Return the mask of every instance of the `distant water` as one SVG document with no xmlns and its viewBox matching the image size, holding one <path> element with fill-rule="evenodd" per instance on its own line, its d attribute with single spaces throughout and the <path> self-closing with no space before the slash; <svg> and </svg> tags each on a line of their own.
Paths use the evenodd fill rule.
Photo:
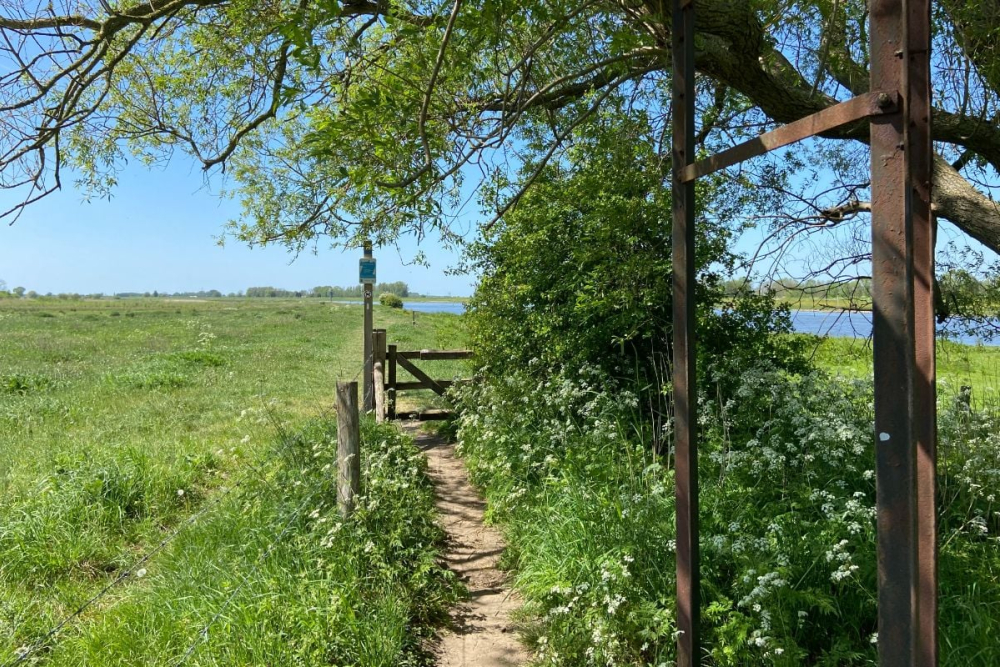
<svg viewBox="0 0 1000 667">
<path fill-rule="evenodd" d="M 793 328 L 796 332 L 835 337 L 866 338 L 871 337 L 872 327 L 872 314 L 868 312 L 857 312 L 793 310 L 791 316 Z M 461 314 L 465 313 L 465 304 L 461 302 L 404 302 L 404 309 L 428 313 L 440 313 Z M 1000 340 L 986 341 L 974 336 L 964 336 L 952 337 L 955 341 L 970 345 L 980 344 L 993 346 L 1000 345 Z M 341 301 L 338 303 L 363 303 L 360 301 Z"/>
<path fill-rule="evenodd" d="M 438 313 L 461 314 L 465 313 L 465 304 L 462 302 L 404 302 L 403 308 L 406 310 L 429 313 Z M 337 300 L 332 303 L 349 304 L 363 304 L 363 301 L 357 300 Z"/>
<path fill-rule="evenodd" d="M 872 332 L 872 312 L 813 311 L 799 310 L 792 312 L 791 316 L 793 327 L 797 332 L 838 337 L 869 338 Z M 970 345 L 982 344 L 987 345 L 1000 345 L 1000 340 L 986 341 L 974 336 L 963 336 L 949 337 L 955 341 Z"/>
<path fill-rule="evenodd" d="M 404 301 L 404 309 L 420 312 L 437 313 L 464 314 L 466 305 L 462 302 L 408 302 Z"/>
</svg>

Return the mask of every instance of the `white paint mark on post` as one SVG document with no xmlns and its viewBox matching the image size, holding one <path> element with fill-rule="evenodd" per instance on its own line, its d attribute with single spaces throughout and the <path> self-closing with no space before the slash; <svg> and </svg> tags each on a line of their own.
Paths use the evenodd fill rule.
<svg viewBox="0 0 1000 667">
<path fill-rule="evenodd" d="M 891 438 L 890 434 L 885 432 L 881 432 L 880 434 L 879 432 L 879 440 L 882 442 L 886 442 L 890 440 Z"/>
</svg>

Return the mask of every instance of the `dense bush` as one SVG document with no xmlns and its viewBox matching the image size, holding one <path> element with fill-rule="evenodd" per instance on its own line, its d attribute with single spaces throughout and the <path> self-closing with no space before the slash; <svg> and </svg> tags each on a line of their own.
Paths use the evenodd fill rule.
<svg viewBox="0 0 1000 667">
<path fill-rule="evenodd" d="M 403 308 L 403 302 L 401 298 L 395 294 L 387 292 L 379 295 L 379 303 L 383 306 L 394 308 Z"/>
<path fill-rule="evenodd" d="M 534 359 L 547 371 L 597 365 L 612 378 L 657 388 L 669 365 L 672 327 L 671 198 L 656 138 L 649 136 L 641 123 L 605 121 L 578 138 L 567 162 L 542 170 L 520 202 L 481 243 L 471 246 L 469 261 L 481 278 L 467 309 L 467 320 L 474 349 L 489 365 L 487 373 L 497 377 L 526 367 Z M 771 298 L 743 291 L 726 298 L 718 272 L 735 260 L 727 248 L 732 231 L 720 218 L 699 212 L 697 245 L 697 314 L 704 372 L 725 363 L 727 376 L 750 360 L 771 359 L 774 363 L 801 369 L 801 355 L 790 340 L 768 335 L 791 329 L 787 310 L 778 309 Z M 715 186 L 706 182 L 704 195 Z"/>
<path fill-rule="evenodd" d="M 873 449 L 870 383 L 838 381 L 818 372 L 796 375 L 764 365 L 739 375 L 729 398 L 709 389 L 702 398 L 701 486 L 703 625 L 704 645 L 715 665 L 874 665 L 877 648 Z M 674 655 L 674 509 L 671 458 L 650 453 L 649 416 L 641 413 L 634 393 L 607 390 L 607 379 L 597 370 L 540 381 L 523 372 L 463 390 L 460 436 L 475 481 L 485 489 L 493 517 L 507 532 L 517 585 L 525 595 L 535 647 L 544 665 L 670 665 Z M 1000 665 L 1000 519 L 996 497 L 1000 481 L 1000 412 L 945 402 L 940 419 L 941 529 L 941 627 L 943 664 Z"/>
</svg>

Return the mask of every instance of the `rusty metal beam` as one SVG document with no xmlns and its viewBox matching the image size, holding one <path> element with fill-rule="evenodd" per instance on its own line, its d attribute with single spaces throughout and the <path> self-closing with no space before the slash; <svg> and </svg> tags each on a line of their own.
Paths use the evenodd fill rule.
<svg viewBox="0 0 1000 667">
<path fill-rule="evenodd" d="M 913 236 L 909 173 L 904 131 L 907 124 L 907 105 L 904 99 L 903 111 L 871 118 L 871 134 L 873 335 L 876 472 L 876 513 L 878 552 L 878 647 L 880 667 L 913 667 L 916 633 L 916 594 L 915 449 L 912 414 L 912 385 L 915 356 L 913 292 Z M 902 0 L 872 0 L 870 4 L 870 36 L 871 90 L 904 90 L 904 5 Z"/>
<path fill-rule="evenodd" d="M 852 99 L 827 108 L 800 120 L 790 123 L 714 155 L 687 166 L 681 172 L 681 182 L 688 182 L 774 150 L 868 117 L 897 112 L 899 108 L 899 96 L 897 92 L 875 91 L 860 95 Z"/>
<path fill-rule="evenodd" d="M 932 158 L 930 60 L 931 38 L 931 0 L 908 0 L 904 5 L 905 67 L 904 72 L 906 116 L 905 139 L 909 173 L 909 204 L 911 209 L 913 238 L 914 366 L 910 415 L 916 449 L 916 580 L 914 664 L 920 667 L 936 667 L 938 663 L 937 597 L 938 593 L 937 552 L 937 513 L 935 324 L 933 301 L 935 226 L 931 205 Z"/>
<path fill-rule="evenodd" d="M 699 525 L 695 348 L 695 197 L 694 179 L 682 180 L 681 171 L 693 162 L 695 129 L 694 4 L 688 0 L 674 0 L 672 22 L 672 160 L 674 175 L 672 187 L 673 207 L 672 235 L 673 307 L 673 395 L 675 452 L 677 621 L 678 634 L 677 667 L 693 667 L 700 664 Z"/>
</svg>

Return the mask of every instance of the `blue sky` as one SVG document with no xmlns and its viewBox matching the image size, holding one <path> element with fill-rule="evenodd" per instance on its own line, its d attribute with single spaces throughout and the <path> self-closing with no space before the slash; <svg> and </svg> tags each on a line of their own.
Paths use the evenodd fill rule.
<svg viewBox="0 0 1000 667">
<path fill-rule="evenodd" d="M 205 184 L 199 169 L 176 159 L 168 168 L 127 167 L 121 175 L 112 199 L 85 202 L 83 194 L 71 186 L 30 207 L 12 227 L 0 222 L 0 278 L 11 288 L 18 286 L 41 293 L 177 292 L 215 289 L 227 293 L 265 285 L 297 290 L 320 285 L 347 286 L 357 284 L 359 251 L 330 250 L 321 243 L 318 254 L 302 254 L 296 259 L 281 247 L 250 249 L 230 238 L 222 248 L 216 243 L 226 221 L 239 216 L 239 203 L 222 199 Z M 428 238 L 418 246 L 414 238 L 403 238 L 397 248 L 376 249 L 379 281 L 406 281 L 413 291 L 428 294 L 462 296 L 472 294 L 473 278 L 466 276 L 446 276 L 445 271 L 456 263 L 457 256 L 442 247 L 436 238 Z M 420 249 L 428 256 L 430 268 L 403 264 Z M 14 202 L 7 193 L 0 203 Z"/>
</svg>

